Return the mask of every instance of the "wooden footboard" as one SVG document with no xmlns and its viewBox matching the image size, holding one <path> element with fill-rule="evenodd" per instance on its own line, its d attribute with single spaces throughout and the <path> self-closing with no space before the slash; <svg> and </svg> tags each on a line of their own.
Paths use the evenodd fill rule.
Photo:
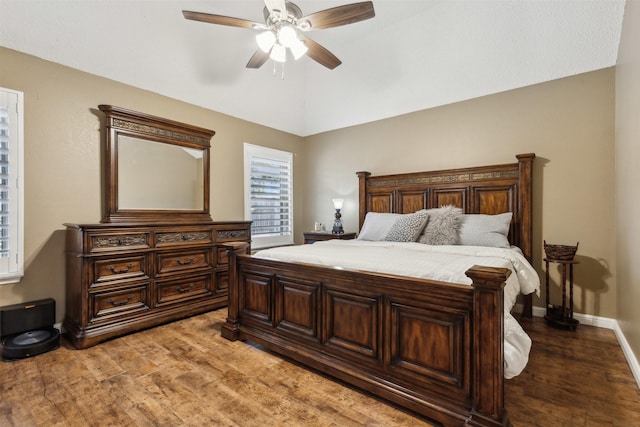
<svg viewBox="0 0 640 427">
<path fill-rule="evenodd" d="M 331 268 L 299 263 L 286 263 L 233 253 L 230 260 L 229 314 L 221 335 L 230 340 L 251 340 L 269 349 L 447 426 L 510 426 L 504 406 L 503 319 L 503 287 L 510 270 L 475 266 L 466 271 L 474 285 L 457 285 L 405 277 Z"/>
</svg>

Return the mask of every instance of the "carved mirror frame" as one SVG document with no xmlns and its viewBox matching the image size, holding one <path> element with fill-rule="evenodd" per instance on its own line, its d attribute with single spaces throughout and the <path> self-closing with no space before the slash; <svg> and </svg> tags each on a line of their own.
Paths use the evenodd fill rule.
<svg viewBox="0 0 640 427">
<path fill-rule="evenodd" d="M 105 115 L 103 126 L 105 148 L 103 162 L 103 223 L 175 222 L 182 223 L 212 221 L 209 210 L 210 180 L 210 141 L 215 132 L 210 130 L 109 105 L 99 105 L 98 107 Z M 119 142 L 124 136 L 127 141 L 137 140 L 155 142 L 189 149 L 202 151 L 202 209 L 160 209 L 153 207 L 141 209 L 123 208 L 119 206 L 120 194 L 118 169 L 119 163 Z M 132 182 L 127 185 L 134 186 L 138 183 Z"/>
</svg>

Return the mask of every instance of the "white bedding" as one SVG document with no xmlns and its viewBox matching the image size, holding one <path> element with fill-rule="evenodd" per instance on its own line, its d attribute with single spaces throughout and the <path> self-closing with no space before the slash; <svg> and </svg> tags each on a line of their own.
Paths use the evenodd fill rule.
<svg viewBox="0 0 640 427">
<path fill-rule="evenodd" d="M 519 374 L 526 366 L 531 345 L 531 340 L 510 313 L 516 300 L 518 293 L 528 294 L 534 292 L 539 295 L 540 283 L 537 273 L 517 248 L 512 249 L 472 246 L 434 246 L 411 242 L 379 242 L 356 240 L 330 240 L 307 245 L 279 247 L 256 252 L 255 256 L 293 262 L 302 262 L 337 267 L 409 276 L 462 284 L 471 284 L 471 280 L 465 275 L 465 271 L 474 265 L 509 268 L 512 272 L 505 286 L 504 299 L 505 308 L 504 343 L 505 378 L 511 378 Z"/>
</svg>

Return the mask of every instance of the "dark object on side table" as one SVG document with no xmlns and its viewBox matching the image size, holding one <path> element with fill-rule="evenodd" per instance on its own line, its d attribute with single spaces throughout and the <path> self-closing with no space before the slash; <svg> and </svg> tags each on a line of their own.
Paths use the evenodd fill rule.
<svg viewBox="0 0 640 427">
<path fill-rule="evenodd" d="M 332 231 L 333 234 L 343 234 L 344 231 L 341 219 L 341 210 L 343 205 L 344 199 L 332 199 L 336 211 L 335 214 L 335 219 Z"/>
<path fill-rule="evenodd" d="M 546 241 L 543 241 L 546 258 L 554 260 L 573 260 L 577 251 L 579 245 L 579 241 L 575 246 L 563 245 L 547 244 Z"/>
<path fill-rule="evenodd" d="M 574 259 L 579 243 L 574 246 L 548 244 L 544 240 L 544 247 L 546 256 L 545 260 L 545 280 L 546 302 L 547 311 L 544 317 L 548 324 L 555 327 L 573 330 L 577 328 L 579 321 L 573 318 L 573 265 L 578 264 Z M 550 304 L 549 289 L 549 263 L 554 263 L 559 264 L 561 268 L 562 284 L 562 305 L 557 305 Z M 567 267 L 569 271 L 569 303 L 567 306 L 566 295 Z"/>
</svg>

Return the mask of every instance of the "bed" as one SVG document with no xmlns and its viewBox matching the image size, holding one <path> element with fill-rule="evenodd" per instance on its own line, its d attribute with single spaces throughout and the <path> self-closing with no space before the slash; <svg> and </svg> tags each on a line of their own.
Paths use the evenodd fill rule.
<svg viewBox="0 0 640 427">
<path fill-rule="evenodd" d="M 242 254 L 243 248 L 230 249 L 229 315 L 222 329 L 222 335 L 229 340 L 250 340 L 280 354 L 446 426 L 467 425 L 486 426 L 511 425 L 504 404 L 505 358 L 505 321 L 509 305 L 505 308 L 505 286 L 513 271 L 497 263 L 472 265 L 463 272 L 470 285 L 407 275 L 398 270 L 360 268 L 360 263 L 345 266 L 324 265 L 319 261 L 273 258 L 270 252 L 253 256 Z M 467 216 L 494 216 L 509 213 L 508 244 L 518 247 L 523 260 L 532 261 L 532 166 L 535 154 L 521 154 L 515 163 L 427 172 L 374 176 L 367 172 L 359 172 L 359 223 L 362 235 L 373 214 L 417 215 L 420 211 L 432 212 L 443 206 L 456 206 Z M 338 253 L 351 245 L 397 246 L 393 243 L 343 241 L 315 242 L 319 250 Z M 531 296 L 524 298 L 524 316 L 531 315 Z M 419 242 L 400 245 L 418 250 Z"/>
</svg>

